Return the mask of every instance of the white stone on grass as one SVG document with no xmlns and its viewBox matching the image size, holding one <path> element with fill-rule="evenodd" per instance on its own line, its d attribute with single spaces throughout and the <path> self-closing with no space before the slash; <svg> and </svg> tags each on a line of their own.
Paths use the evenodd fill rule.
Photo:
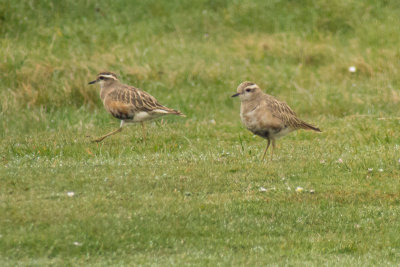
<svg viewBox="0 0 400 267">
<path fill-rule="evenodd" d="M 348 70 L 349 72 L 354 73 L 356 72 L 356 67 L 354 66 L 350 66 Z"/>
</svg>

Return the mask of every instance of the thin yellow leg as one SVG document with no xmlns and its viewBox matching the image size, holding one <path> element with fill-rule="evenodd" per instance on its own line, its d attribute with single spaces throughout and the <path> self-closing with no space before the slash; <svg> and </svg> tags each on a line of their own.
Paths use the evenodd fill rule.
<svg viewBox="0 0 400 267">
<path fill-rule="evenodd" d="M 268 140 L 268 143 L 263 155 L 262 160 L 263 162 L 265 157 L 265 156 L 268 149 L 270 145 L 271 141 L 270 139 L 266 139 Z"/>
<path fill-rule="evenodd" d="M 111 132 L 105 135 L 101 136 L 101 137 L 94 140 L 91 142 L 101 142 L 103 140 L 107 137 L 115 134 L 122 131 L 122 126 L 124 125 L 124 121 L 121 121 L 120 127 L 118 129 Z"/>
<path fill-rule="evenodd" d="M 273 159 L 274 151 L 276 146 L 275 143 L 275 139 L 272 139 L 272 143 L 271 156 L 271 161 Z"/>
<path fill-rule="evenodd" d="M 142 128 L 142 132 L 144 141 L 146 141 L 146 128 L 144 122 L 141 122 Z"/>
</svg>

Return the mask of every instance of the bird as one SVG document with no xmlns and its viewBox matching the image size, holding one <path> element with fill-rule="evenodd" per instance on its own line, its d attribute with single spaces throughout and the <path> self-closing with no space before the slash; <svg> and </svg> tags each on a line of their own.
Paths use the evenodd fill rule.
<svg viewBox="0 0 400 267">
<path fill-rule="evenodd" d="M 111 72 L 100 72 L 94 81 L 89 82 L 89 85 L 97 83 L 100 85 L 100 97 L 106 110 L 114 117 L 122 121 L 119 128 L 96 139 L 92 142 L 100 142 L 107 137 L 122 131 L 122 129 L 125 123 L 135 123 L 139 122 L 142 124 L 143 136 L 145 141 L 145 127 L 143 122 L 157 118 L 169 114 L 185 117 L 183 113 L 177 110 L 172 109 L 162 105 L 150 94 L 136 87 L 124 84 L 119 81 L 117 75 Z"/>
<path fill-rule="evenodd" d="M 240 84 L 237 88 L 237 93 L 231 96 L 234 97 L 239 97 L 241 102 L 240 113 L 241 120 L 248 130 L 254 134 L 263 138 L 268 141 L 265 151 L 261 160 L 264 161 L 266 153 L 271 143 L 272 143 L 271 158 L 273 155 L 273 151 L 275 147 L 275 140 L 288 134 L 296 130 L 301 129 L 310 130 L 318 132 L 322 132 L 320 129 L 298 118 L 295 112 L 284 102 L 280 101 L 274 97 L 263 92 L 258 85 L 253 82 L 245 81 Z"/>
</svg>

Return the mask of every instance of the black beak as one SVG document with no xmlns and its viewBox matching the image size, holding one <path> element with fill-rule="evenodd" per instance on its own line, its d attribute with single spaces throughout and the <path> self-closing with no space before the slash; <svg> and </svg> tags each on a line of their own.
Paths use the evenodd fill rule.
<svg viewBox="0 0 400 267">
<path fill-rule="evenodd" d="M 97 82 L 97 80 L 95 80 L 88 83 L 89 84 L 93 84 Z"/>
<path fill-rule="evenodd" d="M 236 97 L 240 95 L 240 93 L 237 93 L 231 96 L 232 97 Z"/>
</svg>

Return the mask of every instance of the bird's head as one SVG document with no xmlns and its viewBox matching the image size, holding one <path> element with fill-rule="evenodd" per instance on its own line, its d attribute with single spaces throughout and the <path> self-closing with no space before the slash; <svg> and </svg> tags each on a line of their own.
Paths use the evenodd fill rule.
<svg viewBox="0 0 400 267">
<path fill-rule="evenodd" d="M 110 83 L 116 81 L 118 81 L 117 75 L 111 72 L 102 72 L 98 74 L 96 80 L 89 82 L 89 84 L 93 84 L 98 82 L 102 88 L 105 84 Z"/>
<path fill-rule="evenodd" d="M 258 86 L 258 85 L 252 82 L 247 81 L 240 84 L 237 89 L 237 93 L 231 96 L 234 97 L 238 97 L 242 100 L 240 101 L 246 101 L 256 99 L 261 91 L 261 90 Z"/>
</svg>

